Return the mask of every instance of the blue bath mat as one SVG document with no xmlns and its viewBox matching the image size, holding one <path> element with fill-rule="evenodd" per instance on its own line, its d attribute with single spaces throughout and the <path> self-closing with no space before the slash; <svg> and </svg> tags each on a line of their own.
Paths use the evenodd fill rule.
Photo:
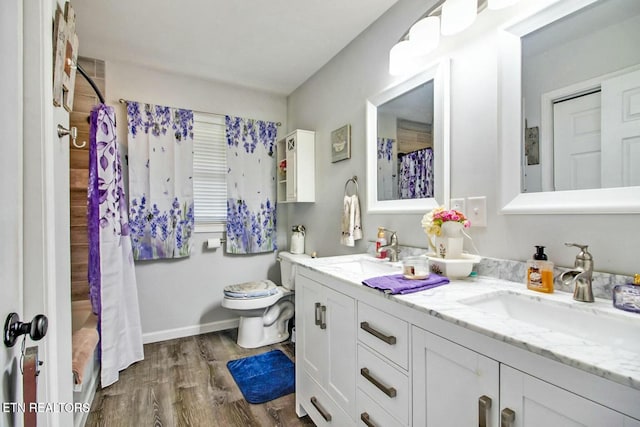
<svg viewBox="0 0 640 427">
<path fill-rule="evenodd" d="M 256 404 L 263 403 L 294 392 L 295 388 L 295 371 L 294 364 L 281 350 L 273 350 L 265 353 L 241 359 L 229 361 L 227 367 L 245 398 L 249 403 Z"/>
</svg>

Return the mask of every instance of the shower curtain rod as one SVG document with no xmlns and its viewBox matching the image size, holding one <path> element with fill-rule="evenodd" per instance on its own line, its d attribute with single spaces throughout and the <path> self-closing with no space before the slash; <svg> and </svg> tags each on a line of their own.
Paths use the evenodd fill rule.
<svg viewBox="0 0 640 427">
<path fill-rule="evenodd" d="M 102 104 L 105 104 L 105 100 L 104 97 L 95 83 L 78 62 L 76 62 L 75 66 L 77 70 L 88 82 L 94 90 L 96 93 L 99 99 Z"/>
<path fill-rule="evenodd" d="M 226 116 L 226 114 L 213 113 L 209 112 L 202 111 L 196 110 L 191 110 L 198 113 L 207 114 L 211 114 L 219 116 Z M 119 101 L 121 104 L 125 104 L 126 103 L 131 101 L 129 100 L 125 100 L 127 99 L 120 98 Z M 280 127 L 283 124 L 280 122 L 276 122 L 276 126 Z"/>
</svg>

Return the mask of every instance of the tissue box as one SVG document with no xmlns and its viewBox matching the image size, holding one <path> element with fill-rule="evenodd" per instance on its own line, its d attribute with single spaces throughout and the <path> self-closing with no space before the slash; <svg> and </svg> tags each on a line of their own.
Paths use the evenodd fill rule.
<svg viewBox="0 0 640 427">
<path fill-rule="evenodd" d="M 430 272 L 445 276 L 451 279 L 462 278 L 469 276 L 473 268 L 473 265 L 479 263 L 482 257 L 469 254 L 462 254 L 461 258 L 453 259 L 446 259 L 438 257 L 434 254 L 428 255 Z"/>
</svg>

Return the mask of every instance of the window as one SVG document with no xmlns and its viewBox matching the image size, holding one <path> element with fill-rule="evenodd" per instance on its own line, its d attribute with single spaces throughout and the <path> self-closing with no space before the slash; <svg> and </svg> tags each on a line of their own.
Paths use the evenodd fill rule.
<svg viewBox="0 0 640 427">
<path fill-rule="evenodd" d="M 226 179 L 227 174 L 225 134 L 226 126 L 224 116 L 194 111 L 193 173 L 194 208 L 195 222 L 195 232 L 219 232 L 225 230 L 226 213 L 226 200 L 227 196 Z"/>
</svg>

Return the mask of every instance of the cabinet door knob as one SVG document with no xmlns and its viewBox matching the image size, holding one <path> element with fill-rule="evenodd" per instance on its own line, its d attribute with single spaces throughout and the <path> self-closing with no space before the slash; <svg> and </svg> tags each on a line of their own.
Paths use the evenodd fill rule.
<svg viewBox="0 0 640 427">
<path fill-rule="evenodd" d="M 359 327 L 372 335 L 388 344 L 392 345 L 396 343 L 396 337 L 391 335 L 386 335 L 370 326 L 368 322 L 361 322 Z"/>
<path fill-rule="evenodd" d="M 361 421 L 367 426 L 370 427 L 377 427 L 370 419 L 370 417 L 368 413 L 367 412 L 363 412 L 360 416 Z"/>
<path fill-rule="evenodd" d="M 329 422 L 333 419 L 332 418 L 331 414 L 326 411 L 318 401 L 316 397 L 312 396 L 310 400 L 313 406 L 317 409 L 320 414 L 325 420 L 325 421 Z"/>
<path fill-rule="evenodd" d="M 515 419 L 515 412 L 512 410 L 508 408 L 504 408 L 501 412 L 501 427 L 513 427 Z"/>
<path fill-rule="evenodd" d="M 369 369 L 365 367 L 366 368 L 361 368 L 360 374 L 364 377 L 376 387 L 388 396 L 392 398 L 396 397 L 397 393 L 395 387 L 389 387 L 385 385 L 377 379 L 370 374 Z"/>
<path fill-rule="evenodd" d="M 482 395 L 478 400 L 478 411 L 479 427 L 487 427 L 488 425 L 489 410 L 490 410 L 492 403 L 492 399 L 486 395 Z"/>
</svg>

